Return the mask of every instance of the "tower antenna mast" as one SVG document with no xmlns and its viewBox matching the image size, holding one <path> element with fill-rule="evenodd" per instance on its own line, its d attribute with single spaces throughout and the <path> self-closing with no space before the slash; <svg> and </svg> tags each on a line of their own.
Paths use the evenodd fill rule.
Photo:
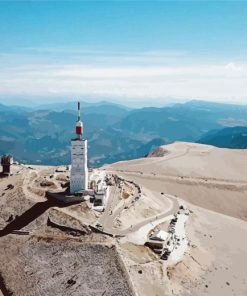
<svg viewBox="0 0 247 296">
<path fill-rule="evenodd" d="M 80 102 L 78 100 L 78 121 L 80 121 Z"/>
</svg>

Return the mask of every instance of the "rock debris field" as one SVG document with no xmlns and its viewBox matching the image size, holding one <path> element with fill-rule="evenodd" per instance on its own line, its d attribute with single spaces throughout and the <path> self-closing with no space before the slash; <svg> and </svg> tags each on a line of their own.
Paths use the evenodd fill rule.
<svg viewBox="0 0 247 296">
<path fill-rule="evenodd" d="M 110 295 L 115 295 L 122 296 L 133 295 L 124 266 L 116 250 L 115 246 L 110 244 L 82 243 L 75 239 L 66 240 L 61 237 L 57 237 L 57 239 L 46 237 L 23 237 L 16 243 L 15 237 L 9 238 L 8 248 L 4 243 L 2 238 L 0 243 L 1 253 L 1 265 L 5 267 L 1 269 L 1 273 L 7 284 L 1 283 L 7 295 L 27 296 L 38 295 L 83 295 L 87 296 Z M 13 255 L 15 259 L 12 261 Z"/>
</svg>

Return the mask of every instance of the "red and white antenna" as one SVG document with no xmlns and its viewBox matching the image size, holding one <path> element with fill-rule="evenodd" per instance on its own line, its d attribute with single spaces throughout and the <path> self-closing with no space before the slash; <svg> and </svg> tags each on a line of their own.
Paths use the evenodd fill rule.
<svg viewBox="0 0 247 296">
<path fill-rule="evenodd" d="M 76 133 L 79 139 L 81 139 L 83 132 L 83 124 L 81 120 L 80 119 L 80 102 L 78 102 L 78 119 L 76 125 Z"/>
</svg>

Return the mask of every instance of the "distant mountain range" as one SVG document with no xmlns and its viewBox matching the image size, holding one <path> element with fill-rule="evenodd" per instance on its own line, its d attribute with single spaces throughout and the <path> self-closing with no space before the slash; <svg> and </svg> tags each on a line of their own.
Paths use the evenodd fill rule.
<svg viewBox="0 0 247 296">
<path fill-rule="evenodd" d="M 198 101 L 191 101 L 184 104 L 175 104 L 171 106 L 162 108 L 151 108 L 131 109 L 121 105 L 106 102 L 92 103 L 82 103 L 82 116 L 85 128 L 85 136 L 88 140 L 89 148 L 90 166 L 97 166 L 121 160 L 142 157 L 158 146 L 176 141 L 187 141 L 211 144 L 221 147 L 240 148 L 246 148 L 247 106 L 221 104 Z M 43 105 L 33 108 L 18 106 L 7 106 L 0 103 L 0 154 L 9 153 L 13 154 L 16 159 L 22 162 L 48 164 L 56 165 L 70 162 L 70 155 L 69 151 L 70 139 L 74 137 L 74 130 L 76 118 L 76 102 L 62 103 Z"/>
<path fill-rule="evenodd" d="M 210 131 L 210 132 L 200 139 L 199 143 L 205 144 L 209 144 L 222 148 L 232 148 L 247 149 L 247 127 L 229 127 L 231 128 L 226 128 L 219 130 L 214 131 Z"/>
</svg>

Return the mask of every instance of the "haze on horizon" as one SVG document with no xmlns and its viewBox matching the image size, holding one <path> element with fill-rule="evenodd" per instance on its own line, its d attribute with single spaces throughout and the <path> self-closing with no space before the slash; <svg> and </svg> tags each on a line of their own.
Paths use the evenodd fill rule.
<svg viewBox="0 0 247 296">
<path fill-rule="evenodd" d="M 246 59 L 247 43 L 247 1 L 175 1 L 171 2 L 113 1 L 90 2 L 86 1 L 0 1 L 0 98 L 9 97 L 31 100 L 41 98 L 42 102 L 55 101 L 62 98 L 74 99 L 79 97 L 88 101 L 108 100 L 129 105 L 163 105 L 167 103 L 197 99 L 245 104 L 247 100 L 247 63 Z"/>
</svg>

